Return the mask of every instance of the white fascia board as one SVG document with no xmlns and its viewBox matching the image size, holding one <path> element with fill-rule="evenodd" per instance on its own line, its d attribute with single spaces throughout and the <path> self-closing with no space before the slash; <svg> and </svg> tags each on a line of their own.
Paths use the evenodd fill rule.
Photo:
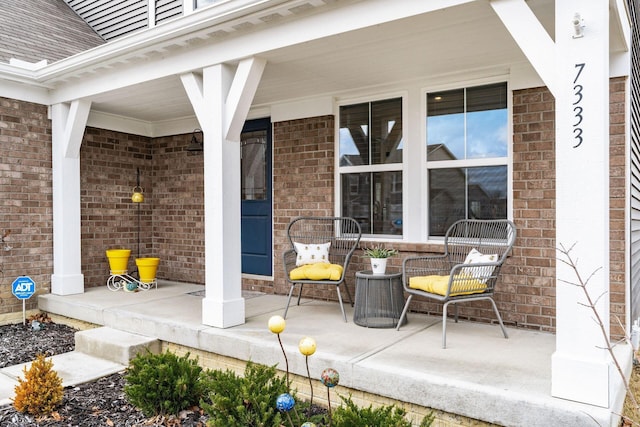
<svg viewBox="0 0 640 427">
<path fill-rule="evenodd" d="M 86 125 L 90 127 L 106 129 L 132 134 L 149 137 L 153 137 L 153 128 L 152 124 L 148 122 L 102 112 L 92 110 L 89 114 Z"/>
<path fill-rule="evenodd" d="M 0 72 L 0 96 L 11 99 L 45 105 L 50 105 L 50 96 L 49 89 L 33 85 L 33 83 L 12 81 L 12 80 L 4 80 L 2 75 Z"/>
<path fill-rule="evenodd" d="M 214 29 L 216 26 L 240 17 L 287 2 L 289 0 L 233 0 L 203 9 L 152 28 L 126 36 L 54 63 L 37 73 L 37 78 L 42 81 L 63 76 L 70 72 L 75 72 L 89 65 L 98 64 L 126 55 L 132 54 L 139 50 L 160 45 L 164 43 L 199 31 Z"/>
<path fill-rule="evenodd" d="M 126 117 L 108 113 L 92 110 L 89 115 L 87 123 L 88 127 L 100 128 L 152 138 L 175 135 L 191 133 L 196 129 L 201 127 L 198 121 L 194 116 L 176 118 L 174 119 L 156 122 L 151 122 L 133 119 Z M 260 110 L 255 112 L 250 118 L 269 117 L 269 110 L 264 111 Z"/>
<path fill-rule="evenodd" d="M 330 95 L 325 97 L 306 99 L 271 105 L 271 118 L 273 122 L 279 122 L 283 121 L 301 119 L 309 117 L 315 117 L 334 114 L 334 99 Z"/>
<path fill-rule="evenodd" d="M 193 115 L 189 117 L 182 117 L 153 123 L 151 129 L 151 134 L 146 136 L 154 137 L 158 137 L 192 133 L 195 129 L 199 129 L 200 125 L 198 121 Z"/>
<path fill-rule="evenodd" d="M 81 80 L 54 91 L 54 102 L 62 102 L 81 97 L 87 97 L 108 91 L 168 76 L 187 73 L 217 64 L 234 63 L 244 58 L 258 56 L 262 53 L 343 33 L 471 2 L 477 0 L 435 0 L 431 1 L 397 0 L 390 2 L 386 0 L 372 0 L 351 4 L 280 24 L 208 45 L 193 48 L 188 51 L 134 65 L 108 69 L 108 79 L 101 73 L 95 73 L 85 76 Z M 56 74 L 46 71 L 38 75 L 39 80 L 45 79 Z M 101 55 L 105 60 L 116 60 L 121 51 L 113 56 Z M 54 64 L 50 67 L 61 65 Z"/>
<path fill-rule="evenodd" d="M 33 71 L 41 69 L 48 64 L 48 60 L 42 60 L 35 63 L 29 62 L 14 58 L 10 58 L 9 64 L 16 67 Z"/>
<path fill-rule="evenodd" d="M 611 52 L 609 57 L 610 77 L 629 77 L 631 70 L 631 55 L 627 52 Z"/>
</svg>

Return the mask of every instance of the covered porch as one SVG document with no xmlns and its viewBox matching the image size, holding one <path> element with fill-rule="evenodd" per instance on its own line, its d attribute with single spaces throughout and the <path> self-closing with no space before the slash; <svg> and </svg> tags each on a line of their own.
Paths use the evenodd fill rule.
<svg viewBox="0 0 640 427">
<path fill-rule="evenodd" d="M 603 319 L 621 312 L 627 332 L 631 325 L 629 264 L 609 262 L 615 256 L 627 256 L 630 243 L 626 207 L 613 213 L 619 224 L 611 228 L 609 175 L 610 113 L 628 98 L 629 38 L 626 11 L 621 2 L 526 0 L 352 1 L 289 1 L 268 2 L 230 1 L 32 71 L 10 66 L 11 79 L 34 86 L 29 100 L 48 106 L 51 120 L 52 192 L 52 221 L 51 295 L 40 296 L 40 308 L 47 312 L 155 337 L 171 343 L 239 360 L 283 364 L 277 342 L 265 326 L 269 316 L 283 313 L 284 297 L 266 294 L 250 299 L 244 290 L 255 286 L 274 294 L 283 293 L 280 259 L 285 224 L 312 205 L 315 215 L 340 213 L 338 161 L 340 124 L 336 122 L 341 105 L 393 97 L 402 97 L 404 117 L 402 238 L 370 235 L 368 241 L 382 240 L 406 253 L 438 251 L 438 240 L 429 239 L 425 123 L 426 93 L 504 81 L 510 90 L 506 164 L 509 213 L 522 231 L 500 302 L 509 315 L 511 339 L 504 340 L 495 325 L 463 323 L 449 327 L 450 349 L 441 351 L 439 320 L 410 315 L 410 323 L 399 332 L 345 325 L 332 303 L 307 300 L 304 309 L 292 308 L 284 336 L 294 373 L 304 374 L 303 359 L 295 357 L 298 339 L 307 334 L 318 340 L 319 350 L 311 361 L 317 371 L 331 365 L 342 373 L 344 387 L 503 425 L 607 425 L 619 406 L 621 387 L 602 346 L 602 335 L 572 287 L 557 284 L 574 276 L 555 265 L 556 246 L 580 240 L 579 254 L 587 265 L 602 267 L 592 284 Z M 274 126 L 273 219 L 273 274 L 255 278 L 241 274 L 239 136 L 244 120 L 269 117 Z M 104 275 L 104 249 L 117 246 L 136 247 L 135 219 L 141 211 L 129 203 L 134 169 L 141 168 L 149 201 L 143 208 L 143 252 L 163 258 L 161 278 L 202 283 L 196 286 L 163 282 L 156 291 L 126 295 L 111 293 L 95 279 Z M 574 82 L 585 78 L 584 130 L 592 143 L 574 147 Z M 202 155 L 185 157 L 177 139 L 200 127 L 206 136 Z M 329 131 L 313 140 L 299 132 L 300 121 Z M 324 158 L 325 162 L 307 168 L 296 154 L 302 146 L 308 159 Z M 575 38 L 575 12 L 586 19 L 585 33 Z M 619 99 L 609 100 L 610 78 L 620 79 Z M 613 129 L 623 149 L 628 130 Z M 617 233 L 618 254 L 610 251 L 610 235 Z M 483 166 L 483 162 L 463 160 L 458 166 Z M 556 331 L 555 335 L 521 329 L 534 328 Z M 22 86 L 8 93 L 21 100 Z M 312 204 L 302 196 L 317 194 Z M 629 191 L 619 182 L 619 195 Z M 628 347 L 622 361 L 630 362 Z M 309 183 L 324 182 L 320 190 Z M 577 404 L 559 397 L 596 405 Z"/>
<path fill-rule="evenodd" d="M 330 366 L 340 372 L 340 385 L 331 393 L 332 405 L 339 405 L 338 394 L 347 395 L 350 391 L 358 404 L 384 404 L 400 402 L 417 421 L 431 408 L 445 412 L 439 415 L 439 426 L 460 426 L 479 425 L 451 414 L 456 414 L 494 424 L 530 427 L 556 425 L 571 426 L 612 425 L 624 398 L 621 394 L 611 400 L 616 403 L 609 409 L 551 397 L 551 357 L 556 348 L 554 334 L 509 328 L 509 339 L 504 339 L 497 325 L 450 321 L 448 328 L 448 349 L 441 349 L 441 319 L 412 313 L 402 330 L 363 328 L 352 322 L 353 308 L 346 306 L 349 323 L 344 323 L 337 303 L 305 299 L 300 306 L 291 306 L 281 339 L 286 350 L 291 373 L 306 378 L 305 358 L 298 352 L 298 341 L 305 336 L 314 337 L 319 349 L 309 360 L 310 372 L 315 381 L 314 396 L 320 402 L 326 401 L 326 390 L 317 380 L 322 370 Z M 109 291 L 106 286 L 88 288 L 81 294 L 62 296 L 51 294 L 39 296 L 39 308 L 48 313 L 159 339 L 175 350 L 175 345 L 200 357 L 201 363 L 210 368 L 239 369 L 248 360 L 285 369 L 285 362 L 277 339 L 266 326 L 272 315 L 282 315 L 286 302 L 285 296 L 245 292 L 246 320 L 244 324 L 224 329 L 202 325 L 203 285 L 161 281 L 156 289 L 144 292 L 129 293 Z M 300 396 L 308 397 L 304 382 L 298 382 Z"/>
</svg>

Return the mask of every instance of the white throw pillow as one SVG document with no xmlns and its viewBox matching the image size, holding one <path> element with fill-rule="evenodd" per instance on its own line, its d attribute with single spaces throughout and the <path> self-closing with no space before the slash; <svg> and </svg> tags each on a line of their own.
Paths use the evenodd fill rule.
<svg viewBox="0 0 640 427">
<path fill-rule="evenodd" d="M 320 244 L 315 243 L 311 244 L 300 243 L 294 242 L 294 246 L 297 253 L 296 266 L 319 263 L 329 263 L 329 251 L 331 242 Z"/>
<path fill-rule="evenodd" d="M 469 253 L 465 259 L 464 264 L 472 264 L 494 262 L 498 261 L 498 255 L 494 254 L 486 255 L 473 248 Z M 479 267 L 463 269 L 463 272 L 469 274 L 484 284 L 493 273 L 495 266 L 482 266 L 484 267 Z"/>
</svg>

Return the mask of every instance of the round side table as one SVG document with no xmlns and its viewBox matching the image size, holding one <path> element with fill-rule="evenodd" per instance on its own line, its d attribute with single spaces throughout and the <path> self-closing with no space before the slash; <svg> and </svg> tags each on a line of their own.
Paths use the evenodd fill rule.
<svg viewBox="0 0 640 427">
<path fill-rule="evenodd" d="M 360 271 L 356 273 L 356 290 L 353 321 L 358 325 L 373 328 L 389 328 L 396 327 L 401 315 L 405 303 L 402 282 L 402 273 L 374 274 L 370 271 Z M 406 317 L 403 323 L 406 323 Z"/>
</svg>

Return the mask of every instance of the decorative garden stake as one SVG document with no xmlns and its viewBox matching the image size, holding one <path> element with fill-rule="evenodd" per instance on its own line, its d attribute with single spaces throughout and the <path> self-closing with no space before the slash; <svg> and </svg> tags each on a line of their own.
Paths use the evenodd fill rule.
<svg viewBox="0 0 640 427">
<path fill-rule="evenodd" d="M 309 370 L 308 357 L 314 354 L 316 350 L 316 343 L 314 339 L 309 337 L 305 337 L 300 340 L 299 345 L 299 349 L 302 354 L 305 355 L 306 366 L 310 387 L 310 402 L 309 408 L 310 412 L 312 407 L 313 401 L 313 387 Z"/>
<path fill-rule="evenodd" d="M 339 373 L 335 369 L 327 368 L 321 372 L 321 381 L 327 388 L 328 413 L 329 419 L 329 425 L 331 425 L 332 420 L 330 400 L 330 389 L 336 386 L 339 382 Z"/>
<path fill-rule="evenodd" d="M 292 427 L 294 427 L 293 423 L 290 416 L 289 411 L 294 408 L 295 404 L 295 399 L 288 393 L 283 393 L 278 396 L 276 400 L 276 407 L 280 412 L 285 412 L 290 423 Z"/>
<path fill-rule="evenodd" d="M 287 389 L 290 390 L 289 370 L 288 361 L 280 336 L 280 333 L 285 330 L 286 323 L 283 317 L 278 315 L 274 315 L 269 319 L 268 324 L 269 329 L 272 333 L 276 334 L 285 359 L 286 371 L 287 385 Z"/>
</svg>

